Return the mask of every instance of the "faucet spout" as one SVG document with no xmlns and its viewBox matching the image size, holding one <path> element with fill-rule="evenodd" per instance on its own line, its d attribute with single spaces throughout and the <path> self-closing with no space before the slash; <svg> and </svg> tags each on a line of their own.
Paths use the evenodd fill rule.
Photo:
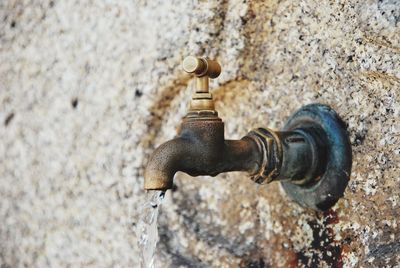
<svg viewBox="0 0 400 268">
<path fill-rule="evenodd" d="M 171 189 L 173 185 L 173 178 L 175 174 L 180 168 L 183 159 L 189 155 L 188 149 L 190 141 L 183 138 L 179 137 L 166 142 L 159 146 L 154 152 L 151 156 L 145 171 L 144 178 L 145 176 L 144 188 L 147 190 L 164 190 Z"/>
</svg>

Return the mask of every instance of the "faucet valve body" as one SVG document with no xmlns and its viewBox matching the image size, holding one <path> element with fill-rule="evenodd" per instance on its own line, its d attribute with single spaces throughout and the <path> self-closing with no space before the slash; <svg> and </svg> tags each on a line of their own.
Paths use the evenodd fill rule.
<svg viewBox="0 0 400 268">
<path fill-rule="evenodd" d="M 351 148 L 345 126 L 334 110 L 325 105 L 319 104 L 306 105 L 293 114 L 287 122 L 282 131 L 276 131 L 266 128 L 258 128 L 251 131 L 240 140 L 225 140 L 223 123 L 214 107 L 214 101 L 212 95 L 209 91 L 209 78 L 217 78 L 221 71 L 220 65 L 215 61 L 204 58 L 188 57 L 183 61 L 183 70 L 196 75 L 196 88 L 193 94 L 188 113 L 183 119 L 176 138 L 159 146 L 152 155 L 145 170 L 145 190 L 164 190 L 172 188 L 174 173 L 181 171 L 193 176 L 207 175 L 215 176 L 219 173 L 233 171 L 247 171 L 254 182 L 261 184 L 279 181 L 284 189 L 292 199 L 303 206 L 312 208 L 316 210 L 325 210 L 334 205 L 343 194 L 349 180 L 351 168 Z"/>
</svg>

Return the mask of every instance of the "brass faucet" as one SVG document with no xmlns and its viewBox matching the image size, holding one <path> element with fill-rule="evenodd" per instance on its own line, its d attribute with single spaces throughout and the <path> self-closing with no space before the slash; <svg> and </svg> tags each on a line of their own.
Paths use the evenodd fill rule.
<svg viewBox="0 0 400 268">
<path fill-rule="evenodd" d="M 347 184 L 351 167 L 351 150 L 347 133 L 341 120 L 332 109 L 325 105 L 313 104 L 305 106 L 295 113 L 288 121 L 283 131 L 275 131 L 265 128 L 258 128 L 251 131 L 240 140 L 225 140 L 224 133 L 224 124 L 215 109 L 212 95 L 209 91 L 209 78 L 215 78 L 219 76 L 221 68 L 218 62 L 205 58 L 189 57 L 183 60 L 183 70 L 196 76 L 196 86 L 187 115 L 183 119 L 177 137 L 159 146 L 151 156 L 145 170 L 144 176 L 145 180 L 144 186 L 145 190 L 165 190 L 173 188 L 173 179 L 176 172 L 181 171 L 193 176 L 207 175 L 215 176 L 222 172 L 237 171 L 246 171 L 256 183 L 263 184 L 275 181 L 281 181 L 283 187 L 290 196 L 301 205 L 318 210 L 323 210 L 333 206 L 342 195 Z"/>
</svg>

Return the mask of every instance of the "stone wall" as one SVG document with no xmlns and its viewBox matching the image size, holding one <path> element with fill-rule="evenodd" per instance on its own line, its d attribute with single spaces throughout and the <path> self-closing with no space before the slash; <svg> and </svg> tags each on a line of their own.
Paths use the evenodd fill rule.
<svg viewBox="0 0 400 268">
<path fill-rule="evenodd" d="M 400 262 L 400 177 L 400 0 L 302 1 L 138 1 L 130 0 L 102 1 L 52 1 L 4 0 L 0 5 L 0 267 L 54 267 L 61 266 L 84 267 L 139 266 L 134 226 L 145 198 L 143 187 L 143 168 L 153 148 L 174 136 L 181 117 L 185 114 L 193 82 L 179 67 L 186 55 L 206 55 L 221 62 L 223 73 L 212 85 L 218 111 L 225 122 L 227 138 L 239 138 L 253 127 L 266 126 L 279 129 L 291 113 L 307 103 L 318 102 L 332 106 L 347 123 L 353 149 L 353 167 L 350 182 L 344 196 L 333 209 L 321 214 L 305 209 L 290 201 L 278 183 L 262 186 L 256 185 L 240 172 L 215 177 L 193 178 L 180 173 L 175 178 L 176 189 L 167 193 L 159 219 L 161 239 L 158 246 L 156 267 L 342 267 L 393 267 Z"/>
</svg>

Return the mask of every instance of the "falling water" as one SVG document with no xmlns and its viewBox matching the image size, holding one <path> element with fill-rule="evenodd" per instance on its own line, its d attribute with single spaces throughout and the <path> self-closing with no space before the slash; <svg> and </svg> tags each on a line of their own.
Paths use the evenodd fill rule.
<svg viewBox="0 0 400 268">
<path fill-rule="evenodd" d="M 166 192 L 160 191 L 152 191 L 148 193 L 147 200 L 142 208 L 136 231 L 141 260 L 141 268 L 154 268 L 154 257 L 155 253 L 156 245 L 159 239 L 158 235 L 157 224 L 157 220 L 159 211 L 159 207 Z"/>
</svg>

